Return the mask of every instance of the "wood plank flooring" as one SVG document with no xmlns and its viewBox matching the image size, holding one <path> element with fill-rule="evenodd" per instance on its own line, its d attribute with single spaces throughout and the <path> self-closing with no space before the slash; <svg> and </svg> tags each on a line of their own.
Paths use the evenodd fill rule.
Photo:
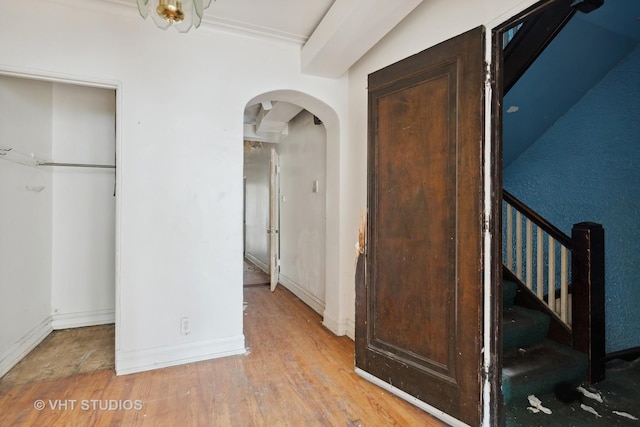
<svg viewBox="0 0 640 427">
<path fill-rule="evenodd" d="M 273 295 L 267 287 L 245 287 L 244 292 L 246 305 L 245 316 L 245 336 L 249 351 L 247 355 L 235 356 L 118 377 L 110 370 L 15 386 L 0 392 L 0 426 L 242 426 L 440 426 L 445 425 L 418 409 L 360 378 L 354 372 L 354 343 L 346 337 L 337 337 L 322 327 L 320 317 L 284 288 L 279 287 Z"/>
</svg>

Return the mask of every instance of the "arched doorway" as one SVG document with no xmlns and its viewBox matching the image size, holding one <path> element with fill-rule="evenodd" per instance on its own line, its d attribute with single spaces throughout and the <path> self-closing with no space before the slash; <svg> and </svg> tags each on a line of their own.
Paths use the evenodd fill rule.
<svg viewBox="0 0 640 427">
<path fill-rule="evenodd" d="M 315 310 L 323 315 L 325 326 L 340 336 L 345 333 L 344 327 L 340 327 L 340 293 L 338 275 L 339 252 L 337 248 L 339 240 L 338 214 L 339 182 L 339 126 L 337 114 L 331 107 L 316 98 L 301 92 L 290 90 L 277 90 L 256 96 L 247 102 L 245 110 L 245 136 L 255 131 L 255 121 L 271 120 L 267 111 L 291 105 L 299 108 L 298 113 L 288 111 L 293 115 L 290 130 L 300 135 L 306 135 L 312 138 L 317 138 L 319 129 L 323 129 L 325 142 L 322 153 L 322 172 L 317 168 L 318 164 L 314 164 L 311 171 L 300 171 L 306 166 L 302 164 L 288 165 L 283 171 L 285 175 L 281 177 L 283 190 L 279 196 L 280 205 L 285 207 L 282 212 L 284 221 L 287 214 L 291 220 L 291 212 L 287 213 L 292 200 L 287 198 L 287 191 L 295 191 L 312 201 L 318 202 L 311 221 L 315 221 L 310 233 L 293 236 L 289 233 L 285 239 L 287 232 L 287 223 L 283 222 L 284 233 L 281 237 L 283 242 L 290 245 L 294 242 L 296 246 L 282 249 L 290 254 L 295 252 L 296 262 L 291 258 L 285 261 L 290 265 L 281 265 L 282 278 L 281 282 Z M 260 135 L 252 135 L 245 141 L 245 151 L 260 147 Z M 296 290 L 295 284 L 287 283 L 288 273 L 296 269 L 297 279 L 308 281 Z M 283 121 L 286 114 L 276 114 L 273 122 Z M 321 272 L 317 270 L 318 265 L 310 266 L 315 260 L 322 260 Z M 301 182 L 285 182 L 298 176 L 304 176 Z M 247 180 L 247 198 L 251 197 L 251 182 Z M 269 142 L 265 140 L 262 144 L 263 152 L 266 144 L 278 145 L 280 141 Z M 266 160 L 266 153 L 254 156 Z M 318 215 L 318 206 L 322 206 L 322 215 Z M 268 121 L 267 125 L 279 126 Z M 279 137 L 283 142 L 287 137 Z M 298 170 L 291 172 L 291 167 Z M 264 204 L 264 188 L 262 198 Z M 305 273 L 309 276 L 301 278 Z M 273 106 L 282 103 L 280 107 Z M 311 287 L 305 285 L 312 283 Z M 247 229 L 252 225 L 247 224 Z"/>
</svg>

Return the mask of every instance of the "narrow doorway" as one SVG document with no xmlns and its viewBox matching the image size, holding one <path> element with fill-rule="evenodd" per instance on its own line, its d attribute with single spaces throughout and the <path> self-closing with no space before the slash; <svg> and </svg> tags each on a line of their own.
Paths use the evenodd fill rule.
<svg viewBox="0 0 640 427">
<path fill-rule="evenodd" d="M 245 219 L 246 223 L 245 258 L 271 276 L 270 281 L 273 289 L 277 285 L 283 285 L 319 313 L 323 313 L 325 304 L 326 200 L 326 132 L 320 119 L 297 104 L 274 100 L 247 105 L 245 112 L 244 173 L 246 180 L 246 200 Z M 264 131 L 267 122 L 269 131 Z"/>
</svg>

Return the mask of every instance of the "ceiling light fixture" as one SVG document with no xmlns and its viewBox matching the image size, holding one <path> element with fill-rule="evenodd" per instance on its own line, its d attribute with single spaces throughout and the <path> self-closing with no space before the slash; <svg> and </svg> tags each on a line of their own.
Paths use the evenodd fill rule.
<svg viewBox="0 0 640 427">
<path fill-rule="evenodd" d="M 158 27 L 162 29 L 166 29 L 173 25 L 179 32 L 186 33 L 192 26 L 196 28 L 200 26 L 205 9 L 210 6 L 212 0 L 186 0 L 182 1 L 174 0 L 136 0 L 140 15 L 145 19 L 150 15 Z"/>
</svg>

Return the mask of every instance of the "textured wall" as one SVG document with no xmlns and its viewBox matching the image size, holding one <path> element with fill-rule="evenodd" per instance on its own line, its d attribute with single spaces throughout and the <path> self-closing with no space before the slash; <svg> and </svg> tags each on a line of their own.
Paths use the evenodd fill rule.
<svg viewBox="0 0 640 427">
<path fill-rule="evenodd" d="M 577 222 L 590 221 L 601 223 L 605 227 L 606 263 L 606 291 L 607 353 L 640 345 L 640 277 L 640 177 L 640 45 L 610 72 L 528 149 L 504 171 L 504 187 L 544 216 L 569 235 L 572 225 Z"/>
<path fill-rule="evenodd" d="M 281 173 L 280 184 L 281 273 L 284 285 L 288 287 L 297 286 L 299 290 L 291 289 L 296 295 L 301 292 L 306 294 L 317 303 L 313 309 L 325 308 L 325 240 L 326 230 L 325 226 L 326 208 L 326 133 L 324 125 L 314 125 L 313 115 L 307 111 L 303 111 L 289 123 L 289 134 L 278 147 L 280 158 Z M 318 180 L 318 191 L 313 193 L 313 183 Z"/>
<path fill-rule="evenodd" d="M 518 107 L 518 114 L 504 114 L 503 132 L 505 144 L 503 150 L 504 164 L 507 168 L 523 151 L 541 137 L 545 131 L 574 105 L 623 58 L 633 50 L 638 41 L 585 20 L 590 16 L 600 16 L 605 7 L 614 9 L 618 5 L 607 1 L 602 10 L 598 9 L 593 15 L 577 14 L 536 60 L 523 76 L 504 97 L 504 111 Z"/>
</svg>

